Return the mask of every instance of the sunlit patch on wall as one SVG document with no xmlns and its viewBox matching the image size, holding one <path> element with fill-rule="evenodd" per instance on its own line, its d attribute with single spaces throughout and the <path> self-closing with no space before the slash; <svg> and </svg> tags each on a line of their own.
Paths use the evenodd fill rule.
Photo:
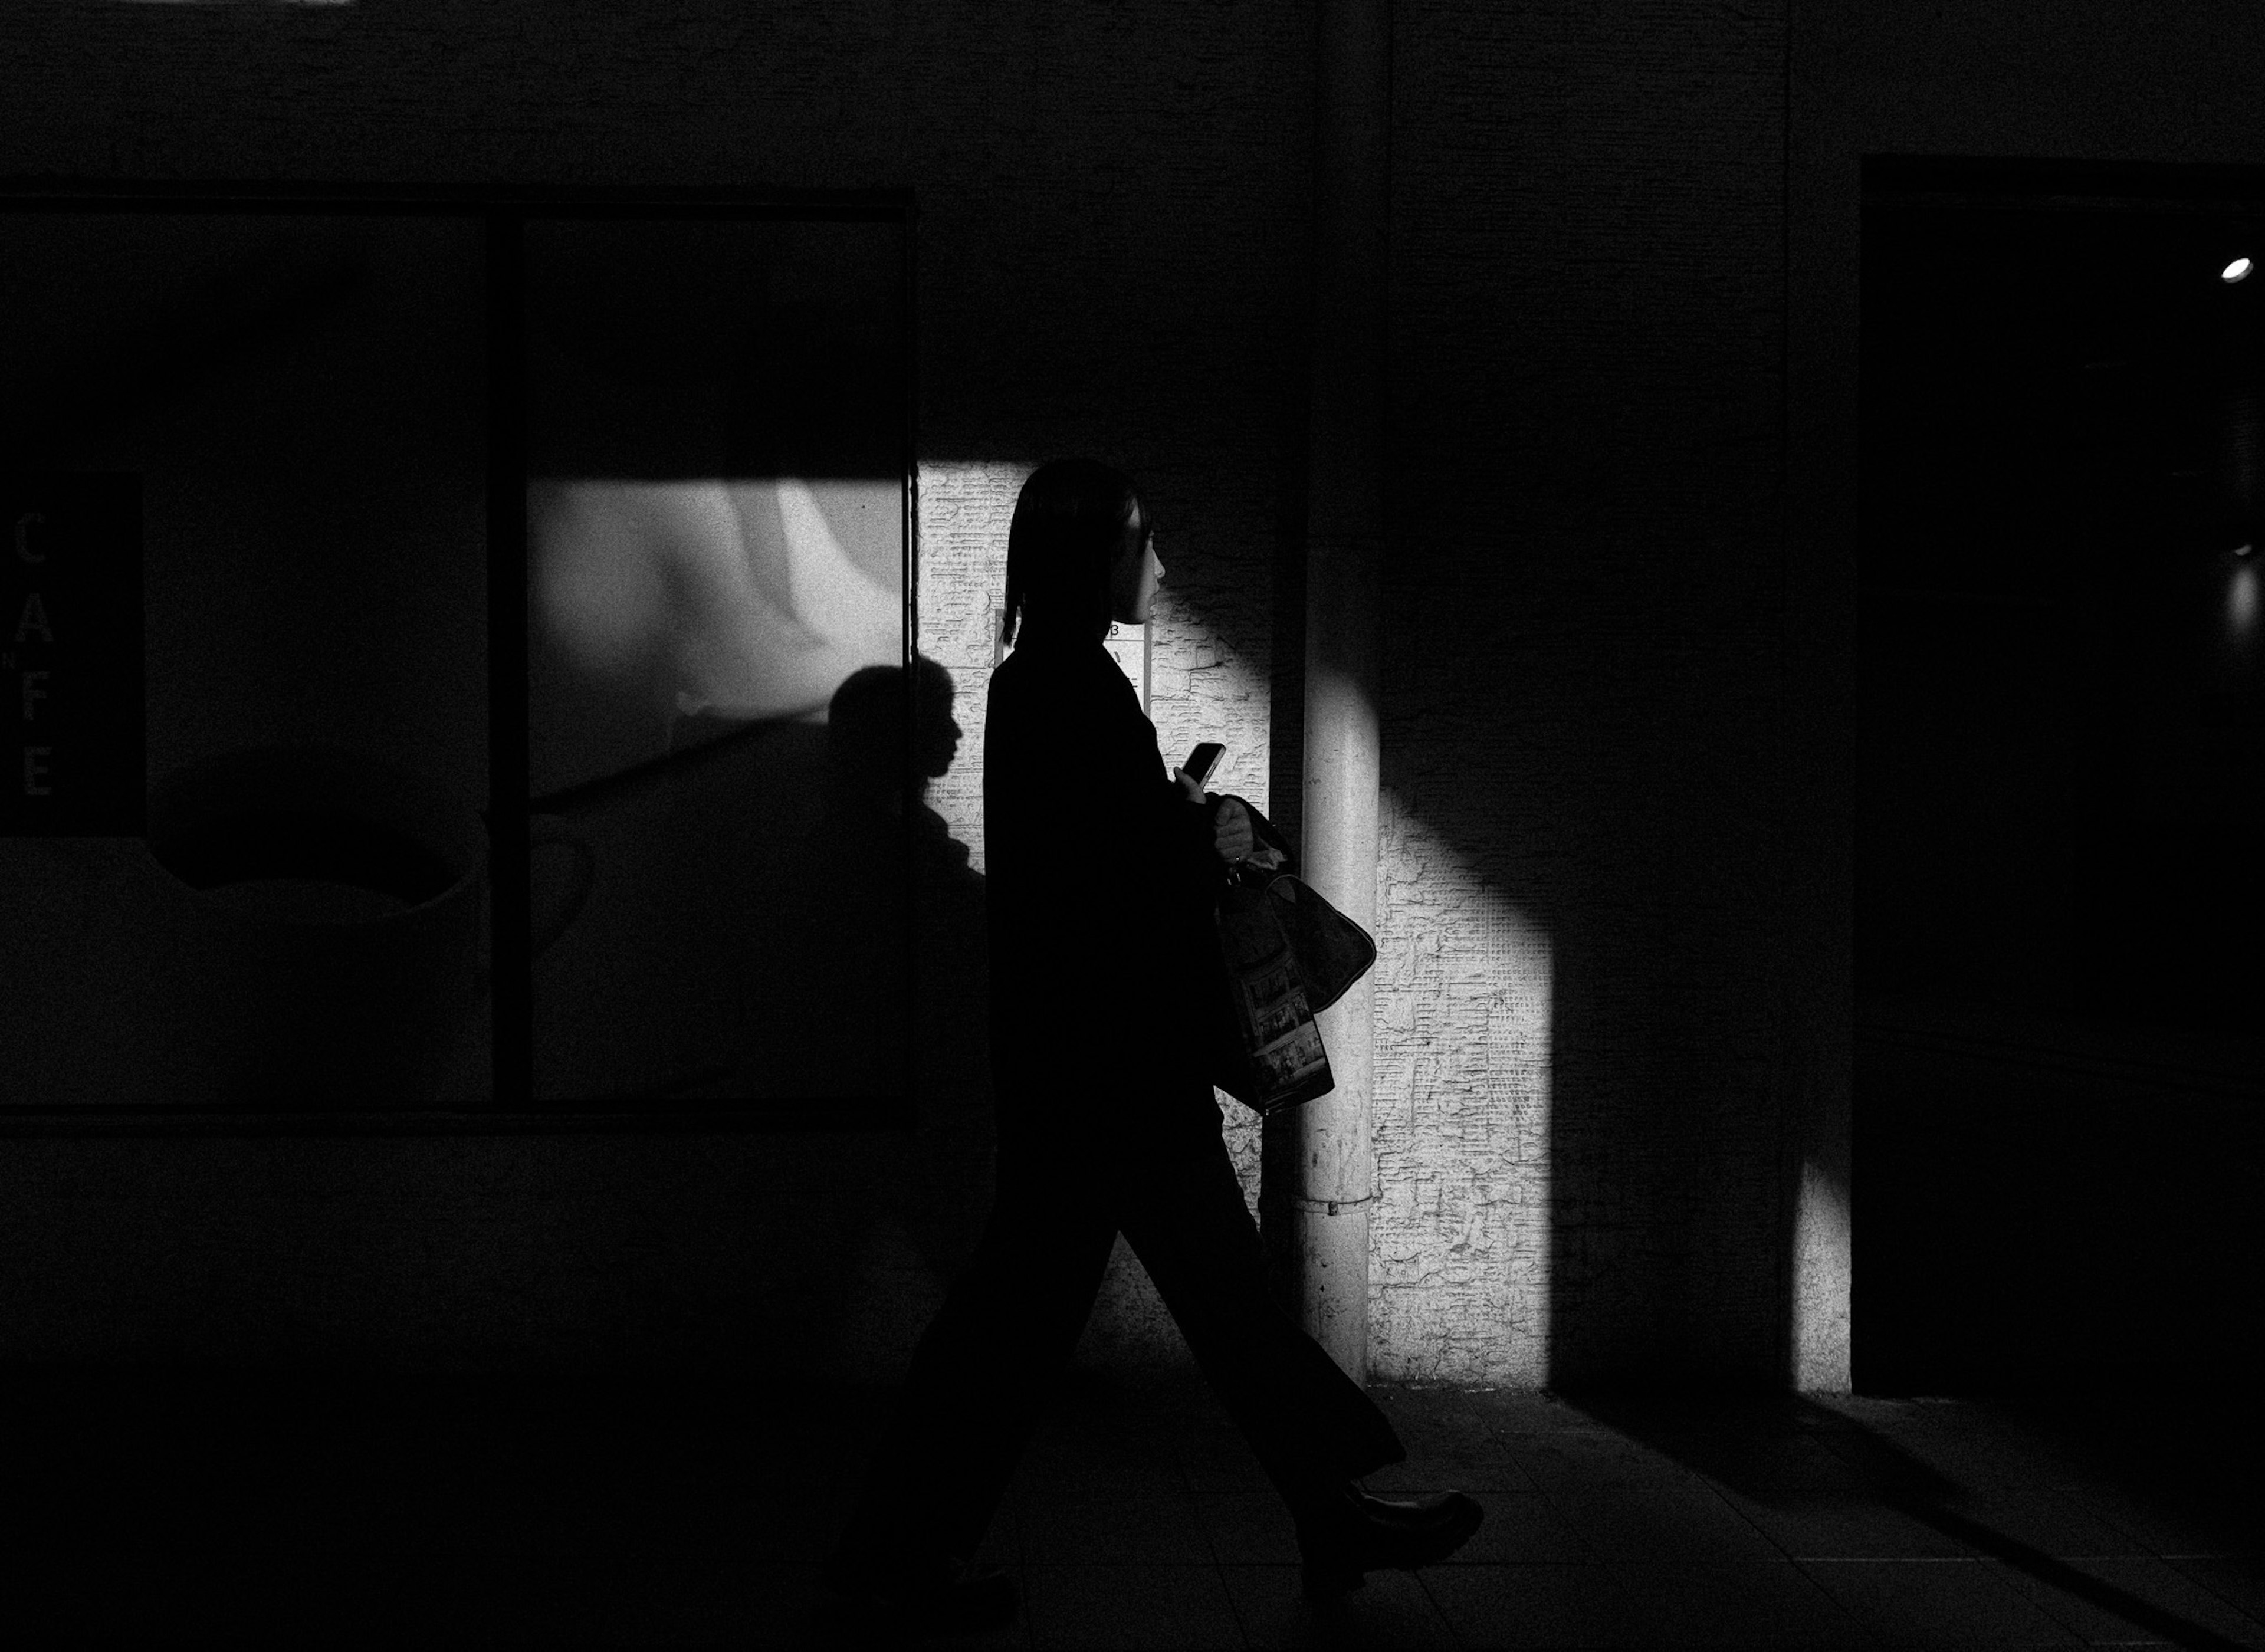
<svg viewBox="0 0 2265 1652">
<path fill-rule="evenodd" d="M 1551 937 L 1387 789 L 1380 802 L 1377 1015 L 1374 1121 L 1379 1198 L 1371 1219 L 1371 1372 L 1380 1379 L 1537 1384 L 1546 1380 L 1549 1327 L 1549 1141 L 1554 958 Z"/>
<path fill-rule="evenodd" d="M 529 561 L 530 787 L 543 799 L 765 724 L 821 719 L 834 691 L 861 668 L 901 664 L 905 647 L 907 372 L 906 225 L 885 208 L 870 217 L 795 219 L 702 209 L 674 216 L 666 205 L 630 216 L 565 209 L 528 216 L 521 226 Z"/>
<path fill-rule="evenodd" d="M 1008 530 L 1016 497 L 1036 462 L 1020 461 L 925 462 L 919 467 L 914 608 L 918 651 L 950 671 L 956 689 L 952 715 L 964 731 L 958 755 L 948 773 L 932 782 L 927 803 L 944 819 L 952 837 L 969 847 L 971 867 L 983 870 L 981 775 L 988 677 L 994 660 L 998 603 L 1003 589 Z"/>
<path fill-rule="evenodd" d="M 542 688 L 607 702 L 607 716 L 535 719 L 537 736 L 570 729 L 582 746 L 608 742 L 609 750 L 570 752 L 538 737 L 532 778 L 537 794 L 671 750 L 687 718 L 725 722 L 821 716 L 834 688 L 856 669 L 902 659 L 900 484 L 887 480 L 776 478 L 690 481 L 537 480 L 528 485 L 530 608 L 539 650 L 580 680 Z"/>
<path fill-rule="evenodd" d="M 2225 606 L 2229 640 L 2237 648 L 2247 647 L 2256 637 L 2261 604 L 2260 571 L 2254 561 L 2245 560 L 2232 569 L 2227 579 Z"/>
<path fill-rule="evenodd" d="M 1810 1160 L 1803 1161 L 1795 1218 L 1792 1330 L 1794 1341 L 1792 1381 L 1798 1390 L 1846 1391 L 1847 1379 L 1852 1234 L 1849 1192 L 1844 1177 Z"/>
</svg>

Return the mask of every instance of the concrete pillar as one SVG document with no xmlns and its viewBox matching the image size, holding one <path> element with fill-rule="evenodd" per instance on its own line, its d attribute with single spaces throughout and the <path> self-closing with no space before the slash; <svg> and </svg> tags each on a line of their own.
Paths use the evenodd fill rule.
<svg viewBox="0 0 2265 1652">
<path fill-rule="evenodd" d="M 1390 26 L 1387 0 L 1321 0 L 1318 7 L 1307 573 L 1304 777 L 1300 850 L 1303 875 L 1329 901 L 1374 934 L 1379 781 L 1377 605 L 1384 523 Z M 1366 1380 L 1368 1218 L 1375 1186 L 1373 1144 L 1373 973 L 1322 1015 L 1322 1031 L 1336 1081 L 1334 1092 L 1270 1124 L 1264 1146 L 1261 1209 L 1278 1289 L 1297 1304 L 1305 1327 L 1356 1381 Z"/>
</svg>

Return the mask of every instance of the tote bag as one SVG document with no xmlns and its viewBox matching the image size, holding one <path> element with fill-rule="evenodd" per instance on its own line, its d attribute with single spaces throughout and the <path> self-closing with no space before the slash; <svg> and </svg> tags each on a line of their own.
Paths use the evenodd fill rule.
<svg viewBox="0 0 2265 1652">
<path fill-rule="evenodd" d="M 1287 843 L 1270 820 L 1242 799 L 1235 798 L 1249 812 L 1259 851 L 1236 868 L 1214 911 L 1220 955 L 1212 1073 L 1215 1086 L 1262 1115 L 1300 1104 L 1334 1088 L 1334 1081 L 1315 1019 L 1374 964 L 1374 940 L 1296 876 Z"/>
</svg>

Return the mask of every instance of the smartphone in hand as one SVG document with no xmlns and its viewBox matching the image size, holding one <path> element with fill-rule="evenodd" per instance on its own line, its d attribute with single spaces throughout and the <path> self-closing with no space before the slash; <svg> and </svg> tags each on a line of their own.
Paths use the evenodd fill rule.
<svg viewBox="0 0 2265 1652">
<path fill-rule="evenodd" d="M 1181 768 L 1181 771 L 1191 778 L 1199 788 L 1206 787 L 1225 749 L 1221 743 L 1206 741 L 1198 744 Z"/>
</svg>

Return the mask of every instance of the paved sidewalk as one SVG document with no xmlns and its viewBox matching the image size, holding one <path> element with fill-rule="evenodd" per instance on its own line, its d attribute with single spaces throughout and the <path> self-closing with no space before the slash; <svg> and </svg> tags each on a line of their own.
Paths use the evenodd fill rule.
<svg viewBox="0 0 2265 1652">
<path fill-rule="evenodd" d="M 1025 1462 L 987 1554 L 1020 1576 L 1026 1610 L 1009 1630 L 932 1644 L 1017 1648 L 2265 1646 L 2265 1510 L 2255 1497 L 2259 1423 L 2231 1408 L 2187 1401 L 1578 1401 L 1537 1394 L 1377 1388 L 1412 1452 L 1371 1488 L 1465 1488 L 1487 1505 L 1488 1524 L 1456 1561 L 1415 1574 L 1380 1574 L 1341 1605 L 1320 1610 L 1300 1597 L 1291 1525 L 1238 1437 L 1199 1383 L 1082 1377 L 1069 1384 Z M 888 1398 L 866 1393 L 754 1390 L 733 1378 L 541 1380 L 0 1372 L 11 1418 L 0 1605 L 7 1641 L 397 1646 L 832 1646 L 852 1641 L 812 1576 Z"/>
</svg>

